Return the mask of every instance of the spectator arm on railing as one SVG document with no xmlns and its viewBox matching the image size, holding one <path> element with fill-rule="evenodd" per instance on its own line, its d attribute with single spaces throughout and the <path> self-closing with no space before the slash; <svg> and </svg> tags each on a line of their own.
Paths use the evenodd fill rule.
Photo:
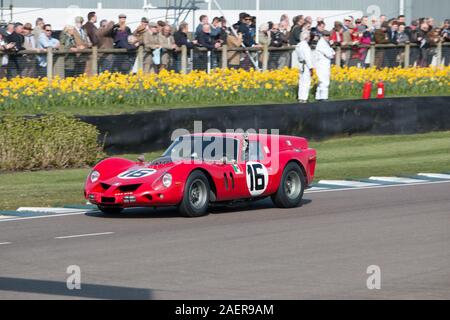
<svg viewBox="0 0 450 320">
<path fill-rule="evenodd" d="M 186 46 L 187 49 L 193 49 L 194 45 L 193 43 L 189 41 L 186 35 L 184 35 L 180 32 L 175 32 L 174 35 L 174 40 L 176 45 L 181 48 L 182 46 Z"/>
<path fill-rule="evenodd" d="M 174 46 L 175 42 L 173 38 L 168 38 L 161 34 L 159 34 L 158 37 L 159 43 L 161 48 L 168 50 L 172 50 L 174 49 L 173 44 Z"/>
<path fill-rule="evenodd" d="M 44 33 L 42 33 L 39 38 L 39 46 L 45 49 L 48 48 L 58 48 L 60 44 L 59 40 L 52 38 L 49 39 Z"/>
<path fill-rule="evenodd" d="M 159 42 L 158 40 L 158 36 L 153 35 L 148 32 L 147 31 L 144 35 L 143 42 L 144 40 L 144 49 L 149 51 L 157 49 L 161 47 Z"/>
</svg>

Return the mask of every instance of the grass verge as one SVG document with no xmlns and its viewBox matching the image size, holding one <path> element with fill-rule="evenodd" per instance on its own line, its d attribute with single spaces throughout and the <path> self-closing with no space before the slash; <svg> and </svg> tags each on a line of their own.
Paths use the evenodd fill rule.
<svg viewBox="0 0 450 320">
<path fill-rule="evenodd" d="M 312 141 L 310 145 L 318 150 L 318 162 L 316 176 L 316 181 L 323 179 L 338 179 L 365 178 L 375 175 L 409 175 L 421 172 L 450 172 L 450 132 L 438 132 L 429 134 L 411 135 L 379 136 L 360 136 L 348 138 L 340 138 L 321 141 Z M 83 204 L 83 184 L 86 177 L 89 172 L 89 168 L 81 169 L 10 173 L 0 174 L 0 210 L 14 210 L 22 206 L 58 206 L 70 204 Z M 155 158 L 159 153 L 146 154 L 147 159 Z M 135 159 L 136 155 L 125 155 L 126 158 Z"/>
</svg>

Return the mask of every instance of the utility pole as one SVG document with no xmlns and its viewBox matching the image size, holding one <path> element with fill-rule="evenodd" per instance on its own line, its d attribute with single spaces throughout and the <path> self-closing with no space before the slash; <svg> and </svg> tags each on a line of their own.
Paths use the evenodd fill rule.
<svg viewBox="0 0 450 320">
<path fill-rule="evenodd" d="M 399 15 L 405 15 L 405 0 L 399 0 Z"/>
</svg>

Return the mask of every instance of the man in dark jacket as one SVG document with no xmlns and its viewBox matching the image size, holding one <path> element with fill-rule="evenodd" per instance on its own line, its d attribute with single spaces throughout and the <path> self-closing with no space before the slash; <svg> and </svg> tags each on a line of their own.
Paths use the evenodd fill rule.
<svg viewBox="0 0 450 320">
<path fill-rule="evenodd" d="M 397 48 L 390 48 L 386 50 L 385 58 L 387 67 L 394 67 L 398 65 L 397 60 L 396 62 L 397 57 L 400 52 Z M 391 44 L 398 45 L 398 34 L 399 24 L 397 21 L 393 21 L 391 28 L 388 31 L 388 37 Z"/>
<path fill-rule="evenodd" d="M 254 39 L 252 36 L 251 32 L 250 27 L 252 23 L 252 17 L 248 14 L 244 13 L 241 17 L 241 19 L 239 23 L 238 33 L 242 33 L 243 37 L 243 42 L 246 47 L 252 47 L 256 44 Z"/>
<path fill-rule="evenodd" d="M 409 39 L 411 44 L 415 44 L 419 41 L 417 40 L 418 36 L 418 28 L 419 24 L 418 20 L 413 20 L 415 21 L 412 21 L 410 26 L 406 27 L 405 31 L 408 36 Z M 415 65 L 417 64 L 420 57 L 420 48 L 413 46 L 410 49 L 410 64 L 414 66 Z"/>
<path fill-rule="evenodd" d="M 181 48 L 184 46 L 189 50 L 193 49 L 194 47 L 198 42 L 197 40 L 190 41 L 187 34 L 188 34 L 188 23 L 184 22 L 182 22 L 179 27 L 177 32 L 175 32 L 173 36 L 177 47 Z M 175 62 L 176 72 L 179 72 L 181 69 L 181 63 L 182 55 L 180 51 L 178 51 L 174 54 Z"/>
<path fill-rule="evenodd" d="M 290 32 L 289 37 L 289 44 L 293 46 L 295 46 L 300 43 L 300 34 L 302 33 L 303 27 L 305 21 L 303 15 L 298 15 L 293 18 L 293 24 L 294 24 Z"/>
<path fill-rule="evenodd" d="M 198 33 L 197 37 L 198 45 L 203 48 L 207 48 L 207 51 L 196 51 L 196 59 L 197 63 L 196 64 L 195 69 L 202 70 L 206 70 L 208 62 L 208 52 L 220 47 L 220 42 L 215 42 L 211 36 L 210 31 L 210 25 L 203 25 L 202 32 Z"/>
<path fill-rule="evenodd" d="M 193 47 L 199 42 L 196 40 L 190 41 L 187 34 L 188 32 L 188 23 L 182 22 L 184 23 L 181 23 L 178 30 L 174 34 L 174 39 L 177 46 L 181 48 L 182 46 L 186 46 L 188 50 L 195 48 Z"/>
<path fill-rule="evenodd" d="M 5 38 L 7 43 L 15 44 L 11 51 L 15 52 L 25 50 L 24 45 L 23 47 L 25 38 L 22 34 L 23 32 L 23 23 L 16 23 L 14 26 L 14 31 Z M 8 78 L 13 78 L 21 74 L 24 63 L 23 57 L 18 55 L 11 55 L 9 59 L 8 67 Z"/>
</svg>

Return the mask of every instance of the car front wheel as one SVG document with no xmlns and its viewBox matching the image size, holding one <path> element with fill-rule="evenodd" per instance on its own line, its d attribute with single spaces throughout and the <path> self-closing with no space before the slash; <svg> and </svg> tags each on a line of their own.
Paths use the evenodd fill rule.
<svg viewBox="0 0 450 320">
<path fill-rule="evenodd" d="M 208 210 L 210 193 L 210 186 L 208 180 L 205 175 L 200 171 L 194 171 L 188 178 L 186 183 L 182 202 L 179 206 L 179 210 L 181 214 L 186 217 L 199 217 L 204 216 L 208 214 Z"/>
<path fill-rule="evenodd" d="M 301 169 L 297 163 L 291 162 L 285 167 L 277 192 L 272 196 L 272 200 L 277 207 L 282 208 L 292 208 L 296 207 L 300 205 L 303 197 L 305 186 L 305 178 Z"/>
</svg>

